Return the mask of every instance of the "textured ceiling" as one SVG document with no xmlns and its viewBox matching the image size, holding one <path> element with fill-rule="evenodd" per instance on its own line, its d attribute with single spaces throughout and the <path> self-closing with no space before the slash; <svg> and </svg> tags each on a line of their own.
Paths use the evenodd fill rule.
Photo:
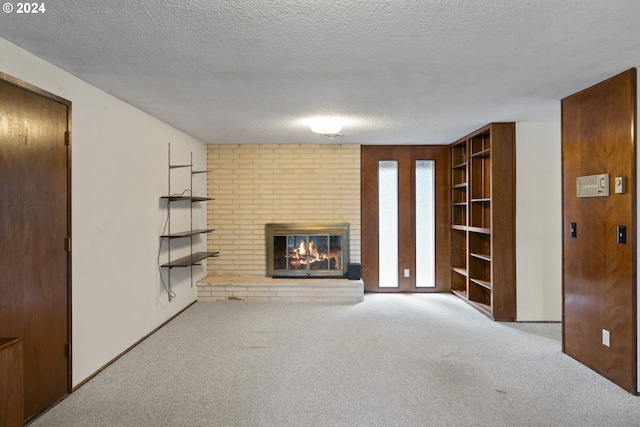
<svg viewBox="0 0 640 427">
<path fill-rule="evenodd" d="M 303 119 L 317 115 L 337 115 L 347 118 L 340 143 L 379 144 L 446 144 L 487 123 L 495 121 L 559 121 L 560 99 L 627 69 L 640 65 L 640 2 L 636 0 L 286 0 L 154 0 L 138 1 L 57 0 L 45 2 L 46 13 L 26 15 L 2 13 L 0 17 L 0 36 L 206 143 L 320 143 L 329 141 L 310 132 Z"/>
</svg>

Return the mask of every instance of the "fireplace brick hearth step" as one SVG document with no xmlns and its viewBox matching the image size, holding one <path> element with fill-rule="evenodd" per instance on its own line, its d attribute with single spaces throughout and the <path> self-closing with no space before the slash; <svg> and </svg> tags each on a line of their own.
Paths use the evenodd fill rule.
<svg viewBox="0 0 640 427">
<path fill-rule="evenodd" d="M 305 278 L 301 279 L 289 278 L 279 278 L 248 276 L 208 276 L 197 282 L 198 292 L 198 301 L 282 301 L 315 302 L 354 303 L 363 302 L 364 292 L 363 280 L 352 280 L 337 278 Z"/>
</svg>

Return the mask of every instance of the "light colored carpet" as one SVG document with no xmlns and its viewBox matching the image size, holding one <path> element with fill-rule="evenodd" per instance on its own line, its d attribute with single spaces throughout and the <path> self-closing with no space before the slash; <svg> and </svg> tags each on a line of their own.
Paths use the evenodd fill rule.
<svg viewBox="0 0 640 427">
<path fill-rule="evenodd" d="M 366 295 L 364 302 L 352 305 L 240 302 L 199 302 L 30 425 L 34 427 L 115 426 L 539 426 L 640 426 L 640 400 L 562 353 L 560 324 L 514 324 L 492 322 L 451 294 L 411 295 L 376 295 Z"/>
</svg>

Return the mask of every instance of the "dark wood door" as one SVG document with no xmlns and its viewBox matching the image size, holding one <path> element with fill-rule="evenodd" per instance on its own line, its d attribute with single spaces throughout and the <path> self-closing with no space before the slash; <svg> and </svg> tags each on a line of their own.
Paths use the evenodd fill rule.
<svg viewBox="0 0 640 427">
<path fill-rule="evenodd" d="M 636 72 L 632 70 L 563 100 L 562 105 L 563 209 L 563 348 L 566 353 L 631 392 L 635 392 L 636 384 L 636 179 L 635 163 Z M 610 195 L 606 197 L 594 197 L 580 198 L 576 196 L 576 177 L 606 174 L 610 175 Z M 614 177 L 627 177 L 627 192 L 617 195 L 614 190 Z M 617 237 L 618 226 L 626 227 L 626 243 L 619 243 Z M 609 346 L 604 344 L 604 330 L 609 332 Z M 571 223 L 576 223 L 575 236 L 571 235 Z"/>
<path fill-rule="evenodd" d="M 68 392 L 70 384 L 69 360 L 67 350 L 69 341 L 68 253 L 65 249 L 65 238 L 69 235 L 68 148 L 65 144 L 65 134 L 68 129 L 68 117 L 69 105 L 20 86 L 20 82 L 0 80 L 0 272 L 0 337 L 22 337 L 24 349 L 24 388 L 25 420 L 46 408 Z"/>
<path fill-rule="evenodd" d="M 449 267 L 450 247 L 448 203 L 448 188 L 449 184 L 447 170 L 449 150 L 447 146 L 361 146 L 361 174 L 362 276 L 366 292 L 441 292 L 449 290 Z M 379 281 L 378 170 L 379 161 L 393 160 L 398 161 L 398 288 L 381 287 Z M 415 209 L 416 203 L 415 184 L 415 165 L 417 160 L 435 160 L 435 287 L 416 287 L 415 277 L 416 265 L 416 226 Z M 405 277 L 404 269 L 409 269 L 409 277 Z"/>
</svg>

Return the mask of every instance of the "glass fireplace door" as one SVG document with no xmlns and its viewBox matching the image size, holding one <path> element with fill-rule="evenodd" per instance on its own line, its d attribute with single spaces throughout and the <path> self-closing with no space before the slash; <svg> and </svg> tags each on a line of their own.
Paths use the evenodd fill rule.
<svg viewBox="0 0 640 427">
<path fill-rule="evenodd" d="M 267 224 L 267 275 L 274 277 L 342 277 L 346 275 L 348 259 L 348 224 L 307 225 L 301 224 Z"/>
</svg>

